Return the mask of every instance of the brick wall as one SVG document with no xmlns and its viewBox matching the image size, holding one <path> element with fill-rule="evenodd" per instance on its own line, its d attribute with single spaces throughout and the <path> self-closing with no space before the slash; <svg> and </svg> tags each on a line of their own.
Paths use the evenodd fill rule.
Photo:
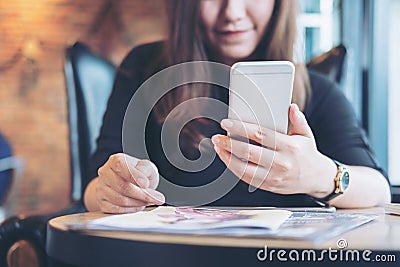
<svg viewBox="0 0 400 267">
<path fill-rule="evenodd" d="M 95 51 L 117 64 L 132 47 L 138 44 L 163 38 L 163 0 L 55 0 L 2 0 L 0 4 L 0 130 L 8 138 L 17 156 L 23 159 L 25 167 L 18 189 L 12 201 L 16 206 L 16 211 L 28 214 L 36 214 L 58 210 L 67 205 L 69 201 L 69 172 L 68 131 L 65 84 L 63 70 L 64 49 L 77 40 L 83 41 Z"/>
</svg>

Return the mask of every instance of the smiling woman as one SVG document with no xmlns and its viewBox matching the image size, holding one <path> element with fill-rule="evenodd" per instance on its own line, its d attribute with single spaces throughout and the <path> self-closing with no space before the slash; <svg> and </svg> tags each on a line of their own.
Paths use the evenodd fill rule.
<svg viewBox="0 0 400 267">
<path fill-rule="evenodd" d="M 249 58 L 256 49 L 264 35 L 271 18 L 274 7 L 274 0 L 257 0 L 246 3 L 246 1 L 217 1 L 200 1 L 200 15 L 211 56 L 214 56 L 217 60 L 226 64 L 231 65 L 238 60 Z"/>
<path fill-rule="evenodd" d="M 178 112 L 173 111 L 179 106 L 197 99 L 211 98 L 227 106 L 229 91 L 220 86 L 202 83 L 190 76 L 190 73 L 206 72 L 221 79 L 229 79 L 229 71 L 222 74 L 203 67 L 191 71 L 183 67 L 179 75 L 168 77 L 164 83 L 156 84 L 149 77 L 165 68 L 194 61 L 211 61 L 229 65 L 239 61 L 266 61 L 280 60 L 293 61 L 296 36 L 296 16 L 298 9 L 295 1 L 289 0 L 201 0 L 167 0 L 168 38 L 164 41 L 136 47 L 126 56 L 118 71 L 93 158 L 91 173 L 86 182 L 85 201 L 87 209 L 115 213 L 135 212 L 149 205 L 159 205 L 163 203 L 178 205 L 192 205 L 207 204 L 229 206 L 312 206 L 322 201 L 337 207 L 367 207 L 387 203 L 390 199 L 389 186 L 369 147 L 364 133 L 359 125 L 351 105 L 336 85 L 323 76 L 307 70 L 303 64 L 296 63 L 292 103 L 288 111 L 289 128 L 288 135 L 250 123 L 242 123 L 232 120 L 211 120 L 207 113 L 213 106 L 205 107 L 194 102 Z M 226 173 L 234 187 L 224 192 L 211 202 L 205 200 L 211 191 L 198 196 L 193 189 L 209 184 L 220 186 L 218 178 Z M 185 122 L 174 140 L 179 140 L 180 151 L 173 151 L 175 159 L 182 154 L 187 157 L 177 163 L 172 161 L 165 148 L 164 132 L 177 130 L 166 127 L 172 122 L 177 124 Z M 213 142 L 206 154 L 211 159 L 209 165 L 199 170 L 178 167 L 190 165 L 201 156 L 200 145 L 210 137 Z M 130 99 L 141 94 L 142 84 L 149 95 L 140 98 L 139 104 L 153 108 L 148 114 L 129 113 Z M 134 129 L 127 139 L 145 141 L 147 157 L 140 155 L 139 148 L 125 151 L 126 127 Z M 179 198 L 163 187 L 163 183 L 170 183 L 186 189 Z M 247 137 L 256 143 L 245 143 L 230 139 L 231 134 Z M 174 81 L 182 77 L 187 82 L 164 93 Z M 249 192 L 248 187 L 255 180 L 258 186 L 256 192 Z M 137 132 L 142 128 L 138 121 L 146 120 L 145 133 Z M 152 105 L 151 99 L 157 99 L 156 104 Z M 202 196 L 205 202 L 197 202 Z M 153 87 L 145 88 L 150 83 Z"/>
</svg>

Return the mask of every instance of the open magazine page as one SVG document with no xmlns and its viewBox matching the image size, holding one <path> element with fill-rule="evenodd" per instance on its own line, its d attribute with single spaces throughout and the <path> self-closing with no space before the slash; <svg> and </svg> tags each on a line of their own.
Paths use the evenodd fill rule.
<svg viewBox="0 0 400 267">
<path fill-rule="evenodd" d="M 376 219 L 378 215 L 359 213 L 316 212 L 292 211 L 270 208 L 262 209 L 258 208 L 252 209 L 247 208 L 242 209 L 196 208 L 182 207 L 178 208 L 161 206 L 152 210 L 129 214 L 113 215 L 96 219 L 84 224 L 72 224 L 68 226 L 71 231 L 93 231 L 100 230 L 146 232 L 174 234 L 188 234 L 222 236 L 239 236 L 288 240 L 305 240 L 313 242 L 320 242 L 332 238 Z"/>
<path fill-rule="evenodd" d="M 275 230 L 279 228 L 285 220 L 289 218 L 292 212 L 285 210 L 239 210 L 241 209 L 230 210 L 206 208 L 201 208 L 179 207 L 180 208 L 162 206 L 149 211 L 142 211 L 136 213 L 110 216 L 94 220 L 87 225 L 88 228 L 97 229 L 105 228 L 112 229 L 134 230 L 151 231 L 162 231 L 183 232 L 201 230 L 207 230 L 229 228 L 259 228 L 271 230 Z"/>
<path fill-rule="evenodd" d="M 374 220 L 378 218 L 378 215 L 373 214 L 355 213 L 325 213 L 303 212 L 294 212 L 290 218 L 284 222 L 277 232 L 269 236 L 270 238 L 291 239 L 307 240 L 315 242 L 323 241 L 340 235 L 344 233 Z"/>
</svg>

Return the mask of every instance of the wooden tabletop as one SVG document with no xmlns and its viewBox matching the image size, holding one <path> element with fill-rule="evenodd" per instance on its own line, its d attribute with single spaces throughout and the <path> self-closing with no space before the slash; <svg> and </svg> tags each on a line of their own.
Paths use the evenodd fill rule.
<svg viewBox="0 0 400 267">
<path fill-rule="evenodd" d="M 384 214 L 384 209 L 380 207 L 366 209 L 355 209 L 338 210 L 338 212 L 355 213 L 353 212 L 379 214 L 379 218 L 373 221 L 330 240 L 320 243 L 316 243 L 294 240 L 268 239 L 264 237 L 233 237 L 223 236 L 201 235 L 153 233 L 146 233 L 123 231 L 101 230 L 85 230 L 79 234 L 84 235 L 125 240 L 149 242 L 169 244 L 178 244 L 208 246 L 241 247 L 245 247 L 260 248 L 266 245 L 278 248 L 320 249 L 337 248 L 337 242 L 339 238 L 347 241 L 348 249 L 398 250 L 400 250 L 400 216 Z M 66 234 L 70 229 L 70 225 L 86 223 L 94 219 L 110 215 L 97 212 L 84 213 L 64 216 L 53 219 L 49 222 L 49 230 L 65 232 Z"/>
</svg>

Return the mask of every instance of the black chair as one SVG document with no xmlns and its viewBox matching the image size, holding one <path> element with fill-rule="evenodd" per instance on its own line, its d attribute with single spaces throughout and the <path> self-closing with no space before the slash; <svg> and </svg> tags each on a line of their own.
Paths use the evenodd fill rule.
<svg viewBox="0 0 400 267">
<path fill-rule="evenodd" d="M 340 84 L 343 77 L 343 73 L 347 51 L 343 44 L 339 44 L 339 45 L 322 54 L 311 59 L 307 64 L 308 68 L 324 74 L 333 81 Z"/>
<path fill-rule="evenodd" d="M 21 254 L 21 250 L 25 250 L 30 246 L 34 258 L 30 262 L 29 266 L 47 266 L 47 260 L 45 250 L 46 230 L 47 222 L 52 218 L 63 215 L 85 211 L 82 196 L 82 178 L 87 174 L 89 158 L 95 147 L 95 142 L 100 129 L 104 112 L 106 108 L 108 98 L 111 92 L 116 71 L 116 67 L 108 61 L 91 52 L 89 48 L 82 43 L 78 42 L 66 49 L 66 55 L 64 68 L 67 88 L 68 107 L 71 177 L 71 203 L 67 208 L 52 214 L 26 217 L 17 216 L 7 219 L 0 227 L 0 266 L 10 266 L 22 263 L 17 254 Z"/>
<path fill-rule="evenodd" d="M 70 142 L 71 164 L 71 176 L 72 200 L 77 201 L 81 200 L 82 193 L 82 178 L 87 176 L 89 159 L 96 146 L 96 142 L 102 122 L 103 116 L 106 109 L 107 103 L 113 84 L 116 71 L 116 67 L 108 61 L 92 53 L 84 44 L 78 42 L 66 51 L 65 73 L 67 85 L 69 117 Z"/>
</svg>

